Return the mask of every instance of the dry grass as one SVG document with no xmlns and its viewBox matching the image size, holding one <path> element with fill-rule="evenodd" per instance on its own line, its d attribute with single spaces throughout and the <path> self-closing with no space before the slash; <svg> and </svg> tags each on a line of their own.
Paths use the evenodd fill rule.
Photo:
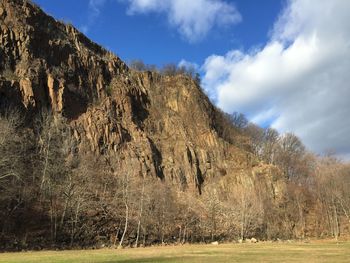
<svg viewBox="0 0 350 263">
<path fill-rule="evenodd" d="M 195 245 L 159 247 L 117 250 L 113 249 L 92 250 L 70 251 L 62 251 L 58 252 L 54 251 L 11 253 L 6 253 L 0 254 L 0 262 L 21 262 L 25 263 L 34 262 L 51 262 L 56 263 L 75 262 L 95 262 L 99 263 L 116 262 L 132 263 L 139 262 L 213 262 L 217 263 L 224 262 L 309 262 L 350 262 L 350 242 L 336 242 L 328 241 L 326 242 L 298 243 L 285 244 L 273 243 L 243 244 L 225 244 L 217 246 L 209 245 Z"/>
</svg>

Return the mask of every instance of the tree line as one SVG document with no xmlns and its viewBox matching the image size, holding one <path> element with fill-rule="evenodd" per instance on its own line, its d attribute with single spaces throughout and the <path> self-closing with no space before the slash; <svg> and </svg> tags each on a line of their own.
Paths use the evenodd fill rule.
<svg viewBox="0 0 350 263">
<path fill-rule="evenodd" d="M 164 76 L 168 76 L 185 75 L 191 78 L 196 81 L 197 84 L 200 85 L 200 76 L 195 67 L 190 65 L 188 66 L 181 65 L 177 65 L 173 63 L 167 63 L 160 67 L 155 66 L 157 65 L 149 64 L 145 64 L 142 60 L 134 59 L 136 60 L 131 60 L 128 64 L 129 68 L 130 68 L 136 71 L 143 72 L 147 71 L 152 72 L 156 72 L 161 75 Z"/>
<path fill-rule="evenodd" d="M 245 135 L 248 139 L 242 147 L 251 151 L 266 169 L 278 169 L 271 172 L 271 176 L 280 173 L 284 176 L 283 185 L 273 190 L 258 173 L 252 178 L 250 169 L 236 177 L 222 176 L 217 180 L 206 184 L 202 195 L 183 190 L 171 182 L 138 174 L 126 173 L 122 175 L 117 173 L 118 156 L 113 153 L 97 156 L 90 152 L 87 145 L 78 145 L 66 120 L 62 117 L 44 111 L 37 115 L 29 128 L 19 112 L 7 110 L 0 113 L 0 247 L 4 250 L 37 249 L 52 247 L 77 247 L 128 246 L 133 247 L 157 244 L 243 240 L 254 237 L 261 240 L 318 238 L 327 237 L 338 238 L 349 234 L 350 218 L 350 166 L 331 156 L 320 157 L 308 152 L 298 138 L 292 134 L 279 135 L 273 128 L 263 129 L 247 121 L 244 116 L 237 113 L 230 115 L 220 115 L 225 121 L 229 120 L 230 126 L 226 128 Z"/>
</svg>

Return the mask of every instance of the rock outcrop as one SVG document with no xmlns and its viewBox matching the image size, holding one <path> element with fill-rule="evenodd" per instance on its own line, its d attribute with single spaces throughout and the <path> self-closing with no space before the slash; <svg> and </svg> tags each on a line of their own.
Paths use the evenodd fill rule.
<svg viewBox="0 0 350 263">
<path fill-rule="evenodd" d="M 56 114 L 61 114 L 68 119 L 76 139 L 80 144 L 87 143 L 92 151 L 99 155 L 112 154 L 118 156 L 117 169 L 118 173 L 128 172 L 145 174 L 171 181 L 183 189 L 196 189 L 200 194 L 204 182 L 218 177 L 239 175 L 243 171 L 253 177 L 262 174 L 274 174 L 273 180 L 280 181 L 279 173 L 260 166 L 250 151 L 222 138 L 216 129 L 215 116 L 218 112 L 194 80 L 185 75 L 165 76 L 152 72 L 137 72 L 132 70 L 118 57 L 92 42 L 72 26 L 59 22 L 47 15 L 39 8 L 25 0 L 0 0 L 0 105 L 10 102 L 29 114 L 34 114 L 44 108 L 49 108 Z M 278 188 L 272 187 L 277 194 L 282 186 L 277 182 Z"/>
</svg>

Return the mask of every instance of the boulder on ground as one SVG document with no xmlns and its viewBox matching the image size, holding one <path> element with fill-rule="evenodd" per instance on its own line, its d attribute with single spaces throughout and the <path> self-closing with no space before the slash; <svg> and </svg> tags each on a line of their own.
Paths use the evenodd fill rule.
<svg viewBox="0 0 350 263">
<path fill-rule="evenodd" d="M 217 241 L 215 241 L 210 243 L 213 245 L 219 245 L 219 242 Z"/>
</svg>

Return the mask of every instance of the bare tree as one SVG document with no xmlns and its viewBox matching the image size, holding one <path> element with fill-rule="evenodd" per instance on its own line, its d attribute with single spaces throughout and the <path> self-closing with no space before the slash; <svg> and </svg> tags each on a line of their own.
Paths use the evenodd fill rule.
<svg viewBox="0 0 350 263">
<path fill-rule="evenodd" d="M 219 198 L 219 193 L 216 187 L 214 186 L 206 189 L 206 198 L 205 198 L 207 213 L 207 217 L 209 225 L 208 225 L 210 233 L 211 241 L 214 241 L 217 237 L 218 228 L 220 227 L 220 223 L 219 223 L 222 212 L 222 203 L 220 199 Z"/>
<path fill-rule="evenodd" d="M 48 112 L 43 111 L 37 121 L 37 129 L 39 141 L 38 158 L 39 159 L 37 171 L 40 177 L 40 185 L 41 203 L 44 210 L 46 205 L 48 204 L 51 229 L 51 236 L 52 242 L 56 242 L 57 234 L 59 225 L 60 205 L 63 198 L 63 194 L 64 190 L 62 188 L 66 183 L 69 178 L 70 173 L 65 159 L 69 156 L 69 149 L 65 148 L 66 141 L 70 139 L 70 131 L 63 118 L 59 115 L 55 116 Z"/>
<path fill-rule="evenodd" d="M 133 60 L 129 62 L 129 67 L 135 70 L 140 71 L 145 71 L 147 68 L 145 64 L 142 60 Z"/>
<path fill-rule="evenodd" d="M 126 172 L 123 178 L 122 183 L 122 197 L 125 209 L 125 220 L 123 233 L 119 243 L 119 248 L 121 248 L 123 244 L 124 239 L 127 231 L 128 231 L 129 217 L 130 199 L 130 176 L 128 172 Z"/>
<path fill-rule="evenodd" d="M 267 128 L 266 130 L 265 128 L 264 140 L 262 156 L 262 159 L 266 162 L 270 164 L 274 164 L 275 162 L 276 157 L 278 149 L 278 146 L 279 134 L 276 130 L 271 128 Z"/>
<path fill-rule="evenodd" d="M 318 199 L 322 205 L 324 214 L 326 215 L 328 226 L 329 231 L 334 238 L 338 240 L 341 230 L 341 218 L 342 212 L 348 219 L 348 203 L 344 200 L 348 200 L 348 189 L 344 190 L 344 186 L 349 179 L 349 173 L 347 167 L 334 157 L 324 157 L 323 159 L 319 160 L 316 172 L 316 178 Z M 343 175 L 345 170 L 345 176 Z"/>
<path fill-rule="evenodd" d="M 20 149 L 17 145 L 21 145 L 19 136 L 16 131 L 21 124 L 21 119 L 18 112 L 9 110 L 5 112 L 4 116 L 0 116 L 0 182 L 10 177 L 15 177 L 20 178 L 20 173 L 18 169 L 19 162 L 21 158 L 21 153 Z"/>
<path fill-rule="evenodd" d="M 280 145 L 278 154 L 277 163 L 283 170 L 287 178 L 297 177 L 301 171 L 299 168 L 303 160 L 305 152 L 305 148 L 304 146 L 298 137 L 291 133 L 285 133 L 281 138 L 279 144 Z"/>
<path fill-rule="evenodd" d="M 230 119 L 234 126 L 238 128 L 239 129 L 243 129 L 247 127 L 249 122 L 248 121 L 248 120 L 244 114 L 236 112 L 232 112 L 234 113 L 230 114 Z"/>
<path fill-rule="evenodd" d="M 254 155 L 261 158 L 263 154 L 264 133 L 264 129 L 260 127 L 255 124 L 251 123 L 249 123 L 246 128 L 246 132 L 249 137 L 251 142 L 249 143 L 251 144 Z"/>
<path fill-rule="evenodd" d="M 231 200 L 232 204 L 232 214 L 233 220 L 237 223 L 237 227 L 239 230 L 241 240 L 244 239 L 250 235 L 253 235 L 262 223 L 262 216 L 263 214 L 262 205 L 255 192 L 253 186 L 248 186 L 250 185 L 245 183 L 240 185 L 239 184 L 234 187 Z"/>
<path fill-rule="evenodd" d="M 137 230 L 137 234 L 135 243 L 135 247 L 138 247 L 138 243 L 140 235 L 140 232 L 142 220 L 144 207 L 145 197 L 145 176 L 142 176 L 142 181 L 141 192 L 139 204 L 139 212 L 138 217 Z"/>
<path fill-rule="evenodd" d="M 176 65 L 177 64 L 170 63 L 169 64 L 165 64 L 161 70 L 161 72 L 163 75 L 170 76 L 174 76 L 178 74 L 178 69 Z"/>
</svg>

